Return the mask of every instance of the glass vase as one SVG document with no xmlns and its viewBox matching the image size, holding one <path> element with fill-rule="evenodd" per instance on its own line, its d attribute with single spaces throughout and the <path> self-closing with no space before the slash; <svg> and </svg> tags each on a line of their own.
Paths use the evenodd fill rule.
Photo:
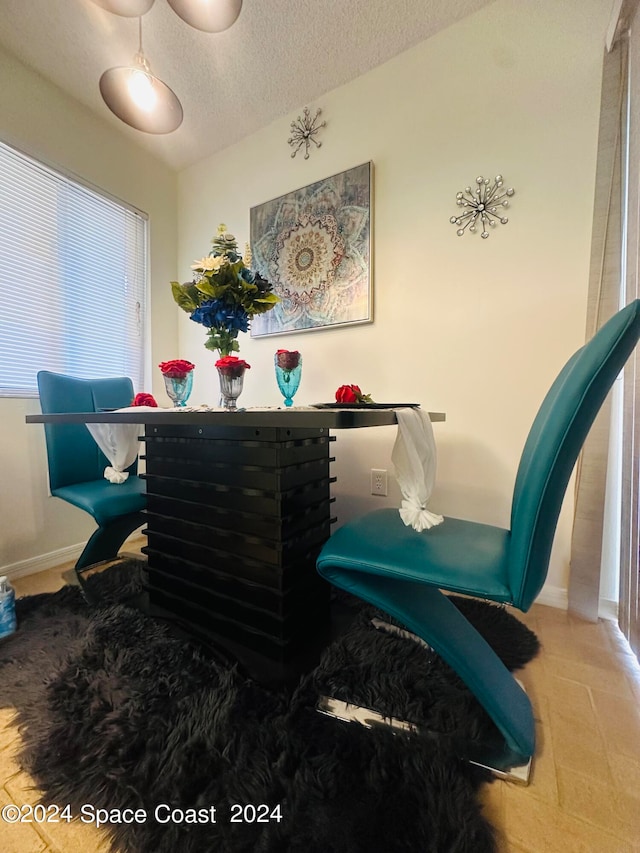
<svg viewBox="0 0 640 853">
<path fill-rule="evenodd" d="M 237 400 L 243 389 L 244 377 L 246 369 L 244 366 L 234 366 L 232 367 L 216 367 L 219 376 L 220 390 L 220 405 L 225 409 L 229 411 L 237 411 Z"/>
<path fill-rule="evenodd" d="M 184 407 L 191 393 L 193 384 L 193 369 L 183 376 L 177 377 L 173 377 L 163 374 L 166 392 L 175 407 Z"/>
<path fill-rule="evenodd" d="M 274 359 L 276 378 L 279 389 L 284 398 L 284 405 L 290 408 L 293 404 L 293 398 L 299 387 L 301 379 L 302 361 L 302 357 L 299 352 L 293 353 L 284 353 L 276 353 Z"/>
</svg>

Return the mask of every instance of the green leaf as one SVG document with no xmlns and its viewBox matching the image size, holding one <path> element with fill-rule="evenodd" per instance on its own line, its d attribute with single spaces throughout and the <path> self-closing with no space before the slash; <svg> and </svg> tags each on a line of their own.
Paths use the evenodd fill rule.
<svg viewBox="0 0 640 853">
<path fill-rule="evenodd" d="M 210 329 L 207 333 L 207 339 L 205 342 L 205 346 L 208 350 L 217 351 L 222 355 L 228 355 L 234 352 L 239 352 L 240 347 L 237 339 L 238 330 L 229 331 L 225 329 Z"/>
<path fill-rule="evenodd" d="M 180 308 L 186 312 L 191 313 L 197 308 L 199 303 L 195 297 L 194 299 L 194 286 L 189 284 L 183 285 L 177 282 L 172 281 L 171 284 L 173 298 Z"/>
<path fill-rule="evenodd" d="M 203 294 L 209 298 L 217 298 L 216 287 L 207 278 L 203 278 L 196 283 L 195 286 L 198 292 Z"/>
</svg>

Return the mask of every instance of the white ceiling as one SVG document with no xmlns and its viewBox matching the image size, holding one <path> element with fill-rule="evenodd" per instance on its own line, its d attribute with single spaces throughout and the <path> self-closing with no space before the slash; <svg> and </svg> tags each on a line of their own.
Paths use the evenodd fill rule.
<svg viewBox="0 0 640 853">
<path fill-rule="evenodd" d="M 176 15 L 165 0 L 157 0 L 143 19 L 143 46 L 152 71 L 176 92 L 184 107 L 184 124 L 170 135 L 153 136 L 133 130 L 113 116 L 102 101 L 98 87 L 99 76 L 109 67 L 130 64 L 138 46 L 138 19 L 112 15 L 89 0 L 0 0 L 0 43 L 14 55 L 177 170 L 234 143 L 278 118 L 296 119 L 306 104 L 314 111 L 323 105 L 321 95 L 351 80 L 482 7 L 493 0 L 246 0 L 237 22 L 226 32 L 210 35 L 191 28 Z"/>
</svg>

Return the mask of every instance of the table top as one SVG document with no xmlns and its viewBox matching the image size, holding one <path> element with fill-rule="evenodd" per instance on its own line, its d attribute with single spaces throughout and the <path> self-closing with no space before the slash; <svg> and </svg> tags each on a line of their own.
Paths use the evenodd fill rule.
<svg viewBox="0 0 640 853">
<path fill-rule="evenodd" d="M 144 409 L 139 411 L 87 412 L 27 415 L 26 423 L 141 423 L 147 425 L 174 425 L 178 424 L 215 426 L 262 427 L 317 428 L 342 429 L 392 425 L 397 423 L 396 410 L 392 408 L 368 408 L 364 406 L 342 409 L 319 409 L 311 407 L 273 408 L 251 408 L 230 412 L 219 409 L 206 410 Z M 447 415 L 437 412 L 428 412 L 431 422 L 445 421 Z"/>
</svg>

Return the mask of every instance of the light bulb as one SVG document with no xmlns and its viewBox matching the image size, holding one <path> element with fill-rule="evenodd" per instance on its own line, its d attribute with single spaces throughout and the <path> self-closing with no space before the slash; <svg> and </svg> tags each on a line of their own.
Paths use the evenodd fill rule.
<svg viewBox="0 0 640 853">
<path fill-rule="evenodd" d="M 146 112 L 151 112 L 156 106 L 158 102 L 158 98 L 154 88 L 153 81 L 147 73 L 141 69 L 134 69 L 130 75 L 128 82 L 128 90 L 133 101 L 138 107 Z"/>
</svg>

